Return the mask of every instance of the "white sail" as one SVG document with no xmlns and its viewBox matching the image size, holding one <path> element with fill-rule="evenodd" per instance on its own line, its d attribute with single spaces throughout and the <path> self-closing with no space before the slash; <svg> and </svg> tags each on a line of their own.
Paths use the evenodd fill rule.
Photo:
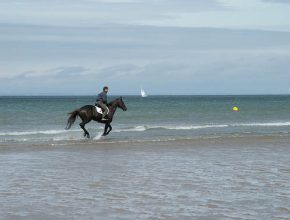
<svg viewBox="0 0 290 220">
<path fill-rule="evenodd" d="M 141 87 L 141 97 L 147 97 L 147 95 L 143 89 Z"/>
</svg>

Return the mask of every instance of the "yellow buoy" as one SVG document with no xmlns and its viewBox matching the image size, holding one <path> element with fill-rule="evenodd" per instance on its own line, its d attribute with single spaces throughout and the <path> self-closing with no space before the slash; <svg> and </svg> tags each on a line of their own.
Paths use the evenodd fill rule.
<svg viewBox="0 0 290 220">
<path fill-rule="evenodd" d="M 240 110 L 239 109 L 237 106 L 235 106 L 231 109 L 236 112 Z"/>
</svg>

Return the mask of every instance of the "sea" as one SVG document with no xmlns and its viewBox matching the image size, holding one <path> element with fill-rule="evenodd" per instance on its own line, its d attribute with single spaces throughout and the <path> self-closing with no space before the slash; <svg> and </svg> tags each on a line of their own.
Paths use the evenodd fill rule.
<svg viewBox="0 0 290 220">
<path fill-rule="evenodd" d="M 150 96 L 143 98 L 136 96 L 123 96 L 127 111 L 117 110 L 112 124 L 113 130 L 108 136 L 102 137 L 103 125 L 92 121 L 86 127 L 91 135 L 90 139 L 83 137 L 83 132 L 79 126 L 79 117 L 70 130 L 65 130 L 69 112 L 88 104 L 94 104 L 96 96 L 76 96 L 30 97 L 26 96 L 0 97 L 0 220 L 23 220 L 104 219 L 131 220 L 140 219 L 173 220 L 177 219 L 200 220 L 290 220 L 290 95 L 239 96 Z M 109 101 L 118 97 L 110 96 Z M 237 107 L 239 111 L 233 111 L 233 107 Z"/>
<path fill-rule="evenodd" d="M 128 109 L 127 111 L 117 110 L 112 125 L 113 129 L 109 136 L 102 139 L 103 125 L 93 121 L 86 125 L 93 141 L 117 142 L 156 141 L 183 139 L 214 138 L 219 137 L 262 136 L 288 136 L 290 132 L 290 95 L 264 95 L 262 96 L 151 96 L 144 98 L 137 96 L 124 96 L 123 99 Z M 69 112 L 82 106 L 95 103 L 95 96 L 65 96 L 41 97 L 17 96 L 13 97 L 0 97 L 0 143 L 30 142 L 55 143 L 78 142 L 86 140 L 79 125 L 81 119 L 77 119 L 71 130 L 65 130 Z M 239 111 L 232 111 L 234 106 L 238 107 Z M 117 97 L 108 97 L 111 101 Z"/>
</svg>

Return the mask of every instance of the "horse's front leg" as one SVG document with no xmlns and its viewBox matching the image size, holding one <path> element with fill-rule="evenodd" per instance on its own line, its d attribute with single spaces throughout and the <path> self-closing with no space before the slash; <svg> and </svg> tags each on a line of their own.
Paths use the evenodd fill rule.
<svg viewBox="0 0 290 220">
<path fill-rule="evenodd" d="M 102 135 L 102 136 L 106 136 L 107 134 L 108 124 L 105 124 L 104 131 Z"/>
<path fill-rule="evenodd" d="M 108 126 L 109 129 L 106 133 L 107 136 L 111 131 L 112 129 L 112 127 L 109 123 Z"/>
</svg>

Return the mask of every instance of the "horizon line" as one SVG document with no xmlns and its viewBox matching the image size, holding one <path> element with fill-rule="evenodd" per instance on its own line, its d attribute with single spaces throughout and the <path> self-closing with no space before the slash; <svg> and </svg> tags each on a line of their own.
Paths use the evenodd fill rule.
<svg viewBox="0 0 290 220">
<path fill-rule="evenodd" d="M 149 94 L 147 98 L 151 96 L 273 96 L 286 95 L 290 95 L 289 93 L 268 93 L 270 94 L 264 93 L 256 93 L 248 94 L 236 93 L 230 94 L 226 93 L 224 94 L 150 94 L 152 95 Z M 5 95 L 1 95 L 0 93 L 0 97 L 73 97 L 80 96 L 78 97 L 93 96 L 97 96 L 97 94 L 82 94 L 78 95 L 74 94 L 70 95 L 66 94 L 26 94 L 28 95 L 23 94 Z M 107 96 L 140 96 L 141 98 L 140 94 L 110 94 Z"/>
</svg>

